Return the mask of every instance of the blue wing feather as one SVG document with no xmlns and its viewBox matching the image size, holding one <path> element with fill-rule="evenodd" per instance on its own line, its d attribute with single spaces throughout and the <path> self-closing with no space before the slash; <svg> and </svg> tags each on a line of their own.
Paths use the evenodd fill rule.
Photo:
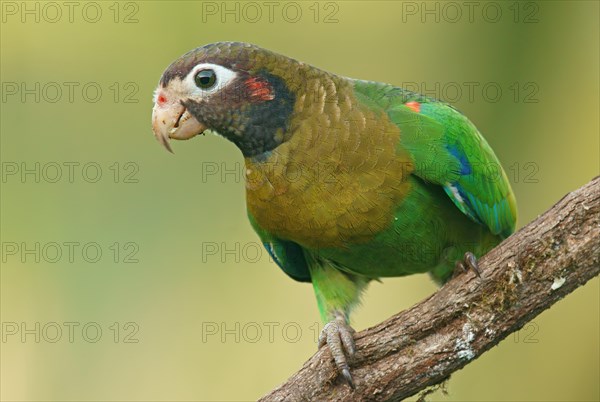
<svg viewBox="0 0 600 402">
<path fill-rule="evenodd" d="M 296 281 L 305 282 L 311 282 L 310 272 L 307 265 L 302 247 L 296 243 L 278 238 L 260 227 L 252 215 L 248 212 L 249 221 L 260 238 L 266 250 L 277 265 L 289 276 Z"/>
<path fill-rule="evenodd" d="M 506 237 L 514 231 L 517 217 L 516 201 L 506 175 L 493 151 L 474 125 L 457 110 L 445 103 L 385 84 L 363 81 L 355 81 L 355 89 L 361 102 L 371 107 L 383 109 L 400 130 L 400 142 L 399 147 L 410 152 L 415 162 L 414 174 L 424 180 L 443 186 L 446 193 L 457 207 L 472 220 L 488 227 L 492 233 Z M 419 103 L 419 111 L 407 106 L 407 102 Z"/>
</svg>

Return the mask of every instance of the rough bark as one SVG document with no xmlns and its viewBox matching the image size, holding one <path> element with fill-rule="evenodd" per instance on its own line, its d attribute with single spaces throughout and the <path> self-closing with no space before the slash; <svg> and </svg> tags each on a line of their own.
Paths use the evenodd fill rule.
<svg viewBox="0 0 600 402">
<path fill-rule="evenodd" d="M 503 242 L 479 260 L 481 279 L 470 272 L 455 277 L 427 299 L 375 326 L 356 334 L 357 354 L 351 365 L 356 387 L 354 391 L 338 378 L 330 352 L 325 347 L 313 356 L 285 383 L 265 396 L 260 401 L 303 401 L 400 400 L 441 382 L 521 327 L 562 298 L 600 273 L 600 176 L 583 187 L 567 195 L 549 210 Z"/>
</svg>

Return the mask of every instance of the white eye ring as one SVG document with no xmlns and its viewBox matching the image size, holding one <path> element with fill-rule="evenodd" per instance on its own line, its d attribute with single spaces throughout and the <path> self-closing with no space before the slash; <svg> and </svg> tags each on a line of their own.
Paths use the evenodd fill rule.
<svg viewBox="0 0 600 402">
<path fill-rule="evenodd" d="M 237 77 L 237 73 L 220 65 L 209 63 L 201 63 L 194 67 L 184 80 L 185 84 L 190 90 L 189 92 L 196 96 L 205 97 L 215 93 L 227 86 L 232 81 Z M 200 88 L 196 85 L 195 78 L 196 74 L 203 70 L 213 70 L 216 76 L 216 80 L 214 85 L 207 89 Z"/>
</svg>

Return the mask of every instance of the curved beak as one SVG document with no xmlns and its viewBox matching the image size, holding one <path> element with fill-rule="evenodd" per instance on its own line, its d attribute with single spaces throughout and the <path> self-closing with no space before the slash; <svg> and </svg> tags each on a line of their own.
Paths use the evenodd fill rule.
<svg viewBox="0 0 600 402">
<path fill-rule="evenodd" d="M 186 140 L 204 132 L 206 130 L 206 126 L 196 120 L 181 103 L 162 103 L 156 102 L 153 109 L 152 118 L 153 131 L 156 138 L 169 152 L 173 153 L 169 143 L 169 139 Z"/>
</svg>

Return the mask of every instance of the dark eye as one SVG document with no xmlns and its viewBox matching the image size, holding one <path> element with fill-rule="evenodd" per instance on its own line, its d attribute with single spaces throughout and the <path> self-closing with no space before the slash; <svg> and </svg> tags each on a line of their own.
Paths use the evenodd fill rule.
<svg viewBox="0 0 600 402">
<path fill-rule="evenodd" d="M 216 75 L 214 71 L 209 69 L 205 69 L 207 70 L 202 70 L 197 73 L 194 78 L 197 86 L 202 89 L 210 89 L 215 85 L 216 81 Z"/>
</svg>

